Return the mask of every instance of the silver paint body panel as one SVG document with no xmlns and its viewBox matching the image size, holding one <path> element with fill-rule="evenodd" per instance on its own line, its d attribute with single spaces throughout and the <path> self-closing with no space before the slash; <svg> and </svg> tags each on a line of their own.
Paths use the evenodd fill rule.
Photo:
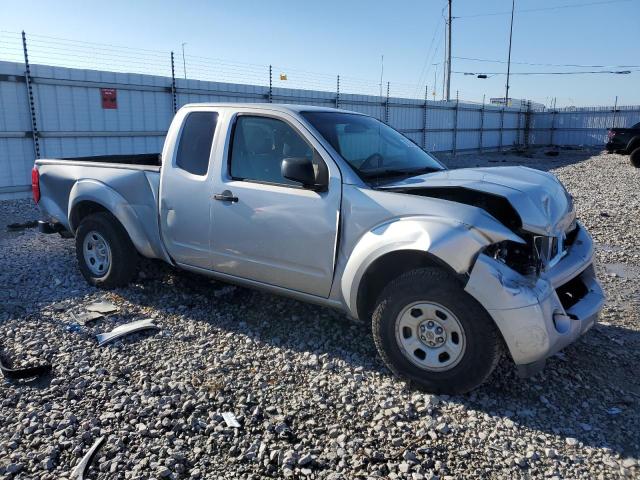
<svg viewBox="0 0 640 480">
<path fill-rule="evenodd" d="M 162 168 L 60 160 L 37 160 L 42 196 L 39 208 L 50 221 L 59 222 L 73 232 L 78 227 L 70 223 L 72 209 L 82 201 L 94 201 L 113 213 L 127 230 L 137 250 L 146 257 L 162 259 L 177 266 L 217 278 L 340 309 L 356 318 L 360 284 L 369 267 L 384 255 L 404 251 L 428 252 L 468 279 L 466 290 L 486 308 L 497 324 L 516 363 L 529 363 L 543 358 L 572 341 L 594 323 L 603 301 L 602 292 L 592 272 L 593 243 L 584 229 L 568 254 L 533 283 L 494 259 L 482 254 L 484 247 L 506 240 L 523 243 L 522 239 L 481 208 L 449 201 L 387 190 L 447 186 L 474 189 L 507 198 L 522 219 L 524 231 L 547 236 L 565 231 L 576 219 L 569 195 L 553 175 L 522 167 L 477 168 L 438 172 L 411 178 L 374 189 L 367 185 L 299 113 L 303 111 L 332 109 L 303 106 L 260 104 L 198 104 L 184 106 L 175 116 L 164 143 Z M 241 113 L 265 115 L 286 121 L 319 152 L 329 171 L 329 189 L 321 193 L 292 187 L 231 179 L 226 169 L 233 120 Z M 197 177 L 175 168 L 175 149 L 185 115 L 200 110 L 217 112 L 219 116 L 206 176 Z M 581 274 L 591 293 L 568 312 L 578 319 L 567 332 L 558 333 L 552 316 L 562 309 L 554 289 Z M 237 203 L 214 201 L 213 195 L 229 189 L 239 199 Z"/>
</svg>

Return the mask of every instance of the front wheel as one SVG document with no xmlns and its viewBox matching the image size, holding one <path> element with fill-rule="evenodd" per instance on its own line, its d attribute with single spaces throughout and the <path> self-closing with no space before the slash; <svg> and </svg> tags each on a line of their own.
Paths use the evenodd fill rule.
<svg viewBox="0 0 640 480">
<path fill-rule="evenodd" d="M 137 252 L 125 230 L 114 216 L 106 212 L 99 212 L 87 216 L 81 222 L 76 232 L 76 254 L 80 270 L 87 282 L 94 286 L 108 289 L 127 285 L 137 271 Z"/>
<path fill-rule="evenodd" d="M 501 350 L 501 340 L 494 323 L 482 306 L 461 287 L 455 278 L 442 269 L 434 268 L 423 268 L 407 272 L 391 282 L 383 291 L 378 300 L 372 319 L 373 336 L 378 350 L 385 363 L 393 373 L 430 392 L 437 393 L 458 394 L 470 391 L 485 381 L 499 362 Z"/>
</svg>

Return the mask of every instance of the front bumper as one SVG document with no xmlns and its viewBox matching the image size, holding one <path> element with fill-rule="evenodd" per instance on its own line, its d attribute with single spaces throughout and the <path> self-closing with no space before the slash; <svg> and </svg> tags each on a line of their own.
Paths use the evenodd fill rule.
<svg viewBox="0 0 640 480">
<path fill-rule="evenodd" d="M 579 231 L 567 254 L 555 265 L 535 280 L 522 276 L 504 264 L 484 254 L 480 254 L 473 268 L 465 290 L 477 299 L 491 315 L 503 336 L 514 362 L 518 365 L 539 365 L 547 358 L 574 341 L 594 325 L 604 302 L 604 294 L 595 275 L 593 264 L 594 249 L 592 239 L 583 227 L 579 225 Z"/>
</svg>

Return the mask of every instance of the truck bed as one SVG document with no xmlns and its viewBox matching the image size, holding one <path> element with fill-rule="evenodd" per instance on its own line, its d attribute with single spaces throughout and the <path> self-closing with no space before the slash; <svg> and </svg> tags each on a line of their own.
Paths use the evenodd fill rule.
<svg viewBox="0 0 640 480">
<path fill-rule="evenodd" d="M 39 182 L 41 194 L 40 208 L 48 214 L 46 220 L 52 223 L 59 223 L 73 233 L 77 225 L 72 224 L 73 213 L 69 206 L 80 205 L 98 205 L 111 212 L 118 218 L 129 233 L 134 244 L 143 255 L 152 258 L 166 258 L 160 237 L 158 219 L 158 207 L 160 176 L 159 154 L 145 154 L 141 155 L 117 155 L 55 159 L 40 159 L 35 162 L 39 173 Z"/>
</svg>

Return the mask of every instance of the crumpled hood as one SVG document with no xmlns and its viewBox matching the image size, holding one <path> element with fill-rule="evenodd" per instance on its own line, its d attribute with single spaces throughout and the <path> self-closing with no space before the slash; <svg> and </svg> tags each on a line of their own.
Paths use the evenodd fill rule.
<svg viewBox="0 0 640 480">
<path fill-rule="evenodd" d="M 542 235 L 558 235 L 565 231 L 576 218 L 571 198 L 561 184 L 553 174 L 525 167 L 486 167 L 445 170 L 405 179 L 383 185 L 380 189 L 400 190 L 410 194 L 412 189 L 419 189 L 445 187 L 458 187 L 504 197 L 518 213 L 522 221 L 523 230 Z"/>
</svg>

